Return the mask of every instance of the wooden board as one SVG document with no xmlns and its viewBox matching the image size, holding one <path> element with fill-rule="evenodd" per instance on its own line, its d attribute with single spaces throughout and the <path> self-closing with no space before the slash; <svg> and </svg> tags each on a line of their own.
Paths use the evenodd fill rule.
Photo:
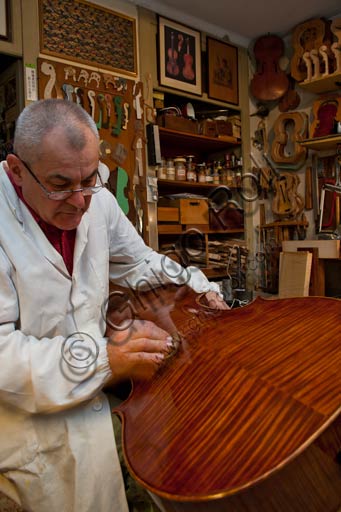
<svg viewBox="0 0 341 512">
<path fill-rule="evenodd" d="M 309 286 L 312 262 L 312 255 L 310 252 L 284 252 L 280 253 L 279 274 L 279 298 L 300 297 L 304 297 L 309 296 Z"/>
<path fill-rule="evenodd" d="M 317 247 L 319 250 L 319 258 L 340 258 L 340 240 L 291 240 L 289 241 L 282 241 L 282 250 L 285 252 L 290 252 L 295 251 L 299 248 L 306 248 Z"/>
</svg>

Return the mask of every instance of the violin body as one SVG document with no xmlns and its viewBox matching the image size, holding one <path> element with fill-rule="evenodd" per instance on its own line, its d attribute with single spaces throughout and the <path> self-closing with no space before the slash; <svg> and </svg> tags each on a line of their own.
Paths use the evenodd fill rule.
<svg viewBox="0 0 341 512">
<path fill-rule="evenodd" d="M 179 67 L 177 62 L 178 54 L 176 50 L 174 48 L 174 34 L 172 31 L 171 36 L 171 46 L 168 50 L 167 72 L 169 75 L 176 76 L 179 74 Z"/>
<path fill-rule="evenodd" d="M 257 71 L 254 75 L 251 81 L 250 88 L 252 95 L 256 98 L 262 101 L 267 101 L 276 100 L 282 97 L 287 91 L 289 87 L 289 81 L 286 73 L 279 68 L 279 60 L 284 52 L 284 45 L 283 41 L 279 36 L 273 35 L 266 35 L 258 38 L 254 46 L 254 53 L 257 63 Z"/>
<path fill-rule="evenodd" d="M 184 67 L 182 73 L 185 79 L 191 81 L 193 80 L 195 76 L 193 68 L 193 58 L 189 51 L 189 42 L 187 37 L 187 51 L 185 55 L 184 53 Z"/>
<path fill-rule="evenodd" d="M 340 329 L 341 300 L 316 297 L 271 300 L 257 299 L 247 306 L 229 311 L 214 312 L 200 303 L 192 290 L 178 301 L 174 292 L 158 287 L 150 301 L 140 299 L 140 311 L 163 326 L 175 325 L 182 339 L 179 349 L 150 382 L 134 382 L 131 394 L 116 410 L 123 422 L 123 442 L 125 459 L 132 475 L 161 502 L 165 511 L 184 512 L 335 512 L 341 504 L 341 472 L 336 460 L 341 447 L 341 381 L 340 377 L 341 357 Z"/>
</svg>

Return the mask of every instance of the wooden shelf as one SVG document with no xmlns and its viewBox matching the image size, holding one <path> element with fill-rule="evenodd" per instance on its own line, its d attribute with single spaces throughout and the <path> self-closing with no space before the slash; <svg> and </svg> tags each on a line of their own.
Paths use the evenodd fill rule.
<svg viewBox="0 0 341 512">
<path fill-rule="evenodd" d="M 280 227 L 301 226 L 306 227 L 310 224 L 305 220 L 301 221 L 294 220 L 290 221 L 277 221 L 259 226 L 259 229 L 269 229 L 279 227 Z"/>
<path fill-rule="evenodd" d="M 336 149 L 337 144 L 341 144 L 341 134 L 334 134 L 324 137 L 318 137 L 310 139 L 306 139 L 299 142 L 302 146 L 315 150 L 323 150 Z"/>
<path fill-rule="evenodd" d="M 167 188 L 168 192 L 170 188 L 185 189 L 196 189 L 196 190 L 200 189 L 204 190 L 216 188 L 220 186 L 226 186 L 222 184 L 216 184 L 196 182 L 183 181 L 171 180 L 158 180 L 158 187 L 159 189 L 163 188 Z M 236 189 L 237 187 L 231 185 L 227 187 L 231 189 Z"/>
<path fill-rule="evenodd" d="M 159 235 L 176 235 L 183 234 L 187 232 L 191 229 L 195 229 L 199 231 L 203 234 L 223 234 L 244 233 L 244 228 L 234 228 L 232 229 L 216 230 L 198 226 L 200 225 L 193 226 L 189 226 L 185 229 L 180 225 L 172 225 L 172 228 L 166 225 L 158 225 L 158 231 Z"/>
<path fill-rule="evenodd" d="M 163 155 L 167 156 L 167 150 L 171 150 L 174 155 L 174 150 L 171 146 L 176 146 L 176 149 L 179 154 L 196 154 L 201 153 L 216 152 L 224 150 L 228 147 L 239 146 L 241 145 L 241 141 L 233 136 L 215 137 L 209 137 L 193 133 L 176 131 L 167 128 L 159 127 L 159 132 Z"/>
<path fill-rule="evenodd" d="M 299 83 L 300 87 L 310 92 L 318 94 L 336 91 L 341 89 L 341 72 L 336 72 L 324 77 L 314 79 L 308 82 L 303 82 Z"/>
<path fill-rule="evenodd" d="M 205 274 L 207 278 L 219 277 L 221 277 L 219 278 L 228 276 L 227 266 L 226 269 L 218 268 L 205 267 L 199 269 Z"/>
</svg>

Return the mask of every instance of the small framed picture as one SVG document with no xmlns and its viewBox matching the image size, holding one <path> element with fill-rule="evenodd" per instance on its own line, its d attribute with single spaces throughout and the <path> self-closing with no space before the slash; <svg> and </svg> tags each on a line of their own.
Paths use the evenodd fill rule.
<svg viewBox="0 0 341 512">
<path fill-rule="evenodd" d="M 161 85 L 198 95 L 202 95 L 201 58 L 201 33 L 197 31 L 175 22 L 159 16 L 158 21 L 159 47 L 159 83 Z"/>
<path fill-rule="evenodd" d="M 237 105 L 239 103 L 238 82 L 238 51 L 237 47 L 211 37 L 207 37 L 207 61 L 208 83 L 208 97 L 212 99 L 220 100 L 220 101 Z"/>
</svg>

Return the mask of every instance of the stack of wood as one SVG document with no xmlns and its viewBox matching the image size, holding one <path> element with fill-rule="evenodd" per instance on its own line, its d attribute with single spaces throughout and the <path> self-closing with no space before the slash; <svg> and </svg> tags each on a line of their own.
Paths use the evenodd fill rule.
<svg viewBox="0 0 341 512">
<path fill-rule="evenodd" d="M 230 240 L 209 240 L 206 248 L 198 239 L 198 244 L 184 250 L 177 249 L 175 244 L 163 244 L 159 251 L 166 254 L 171 257 L 175 256 L 176 260 L 185 265 L 195 265 L 201 268 L 209 268 L 220 269 L 228 274 L 232 277 L 237 277 L 239 281 L 241 275 L 245 275 L 247 268 L 247 261 L 248 253 L 245 241 L 229 239 Z"/>
</svg>

